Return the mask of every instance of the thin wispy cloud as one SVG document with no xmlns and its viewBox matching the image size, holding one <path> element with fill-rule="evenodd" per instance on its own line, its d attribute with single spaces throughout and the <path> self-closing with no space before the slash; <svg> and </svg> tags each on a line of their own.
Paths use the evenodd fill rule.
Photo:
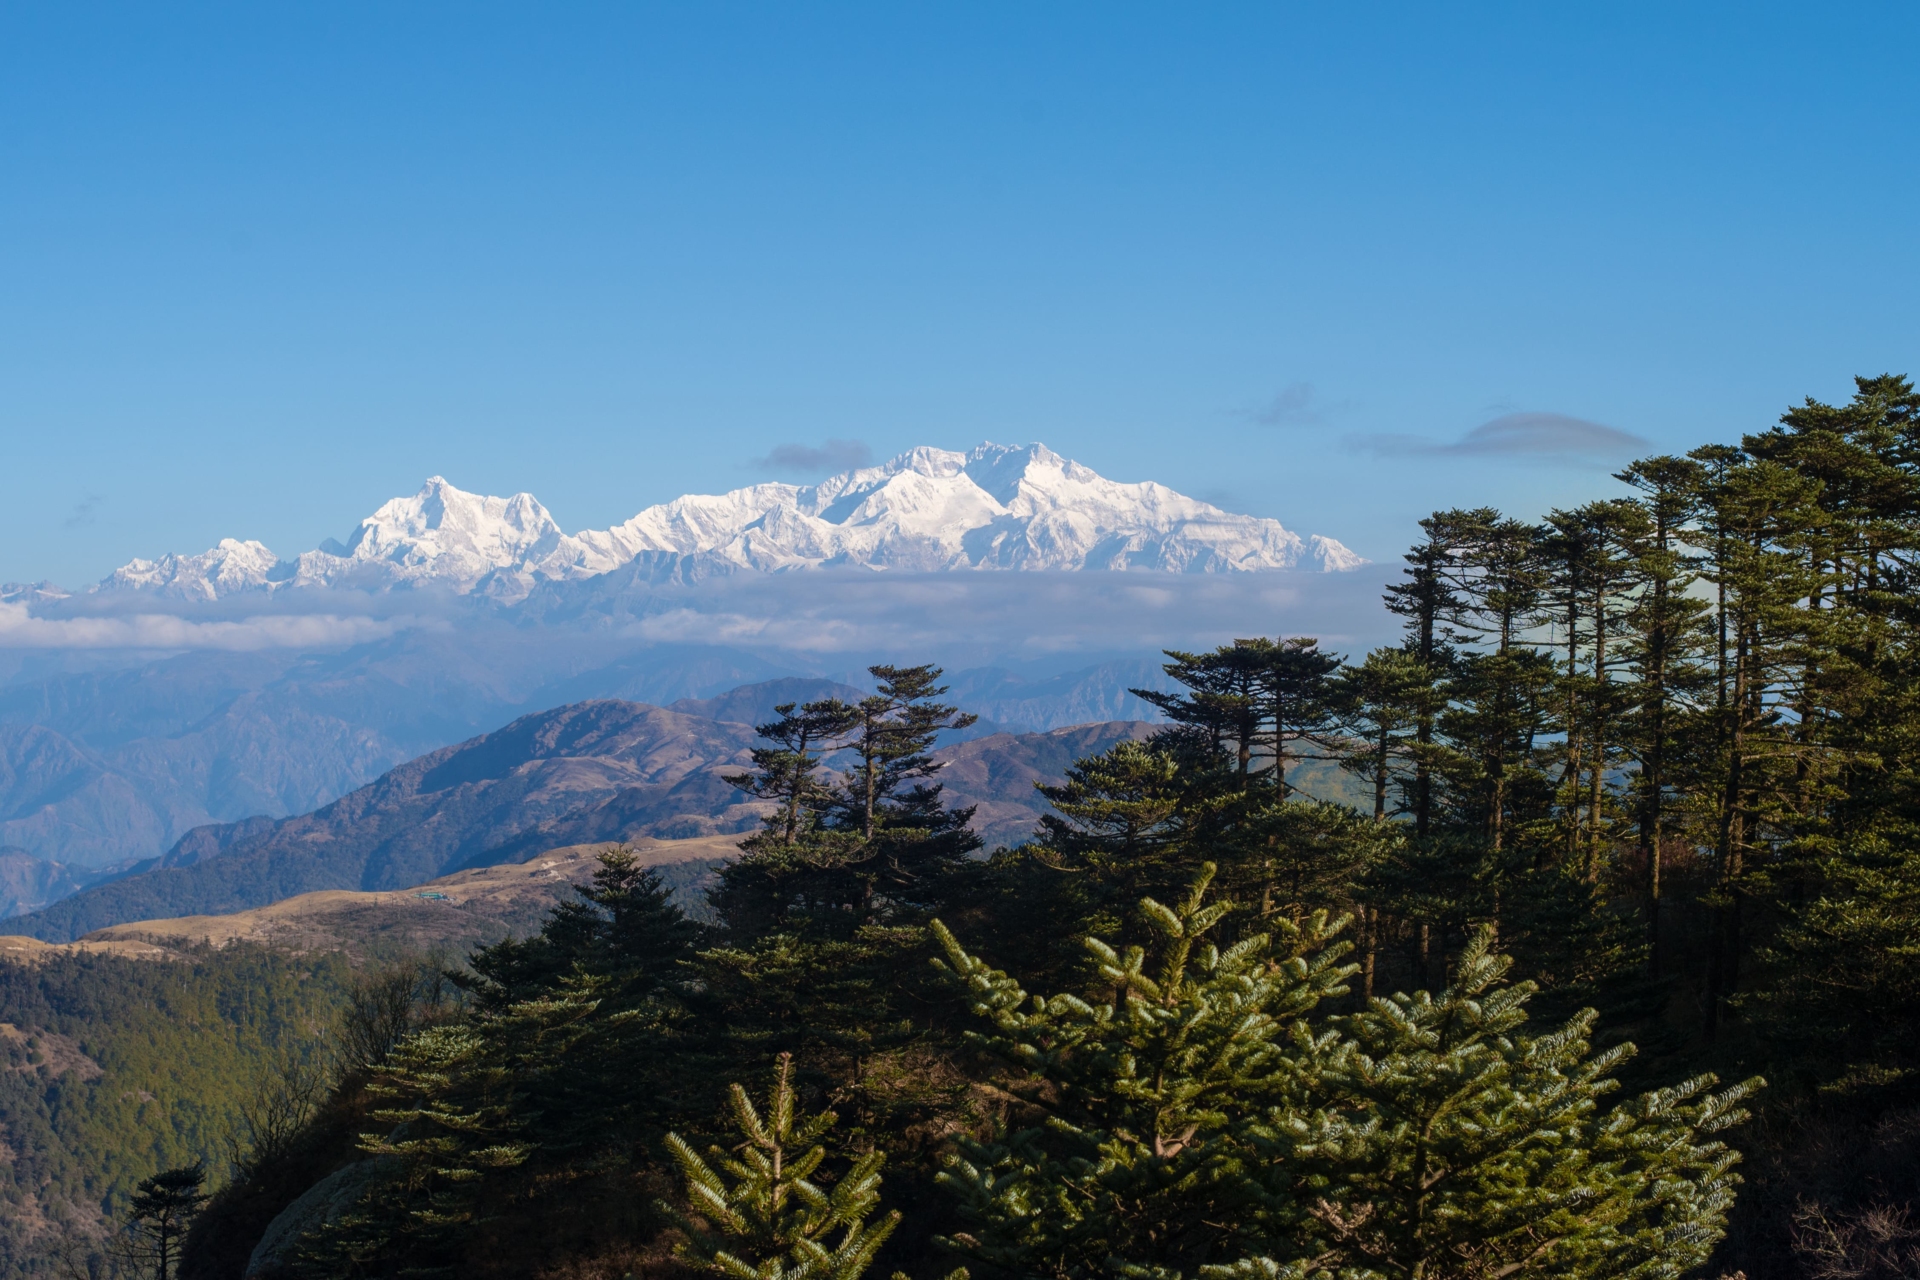
<svg viewBox="0 0 1920 1280">
<path fill-rule="evenodd" d="M 1384 457 L 1501 457 L 1573 460 L 1597 460 L 1627 456 L 1650 447 L 1651 442 L 1633 432 L 1560 413 L 1531 411 L 1508 413 L 1477 426 L 1452 442 L 1412 434 L 1386 433 L 1357 435 L 1347 438 L 1347 448 Z"/>
<path fill-rule="evenodd" d="M 1284 572 L 1214 575 L 1106 572 L 881 574 L 837 571 L 747 576 L 658 591 L 627 633 L 655 643 L 722 643 L 748 649 L 814 654 L 931 653 L 960 665 L 1063 653 L 1205 647 L 1247 634 L 1314 634 L 1339 651 L 1359 651 L 1390 639 L 1389 617 L 1378 606 L 1381 584 L 1393 571 L 1385 567 L 1348 574 Z"/>
<path fill-rule="evenodd" d="M 64 522 L 64 527 L 71 529 L 83 527 L 94 523 L 97 510 L 104 500 L 103 495 L 89 494 L 76 503 L 71 512 Z"/>
<path fill-rule="evenodd" d="M 541 645 L 604 654 L 623 643 L 726 646 L 784 662 L 809 655 L 857 666 L 873 657 L 928 656 L 957 667 L 1065 654 L 1209 647 L 1240 635 L 1313 634 L 1338 652 L 1361 652 L 1392 637 L 1391 618 L 1378 608 L 1379 592 L 1391 565 L 1351 573 L 1284 571 L 1237 574 L 1189 574 L 1099 571 L 1032 573 L 818 571 L 714 578 L 693 585 L 661 583 L 602 597 L 583 584 L 573 605 L 598 622 L 580 627 L 559 619 L 543 627 Z M 0 600 L 0 650 L 328 651 L 426 633 L 470 638 L 522 630 L 509 614 L 471 609 L 471 602 L 424 599 L 350 595 L 222 602 L 210 608 L 199 602 L 83 597 L 36 606 Z"/>
<path fill-rule="evenodd" d="M 1327 407 L 1319 398 L 1312 384 L 1305 382 L 1293 382 L 1284 387 L 1267 402 L 1247 414 L 1253 421 L 1270 426 L 1316 425 L 1324 421 Z"/>
<path fill-rule="evenodd" d="M 166 613 L 48 618 L 34 615 L 25 603 L 0 603 L 0 648 L 49 649 L 221 650 L 252 651 L 271 649 L 332 649 L 382 639 L 421 623 L 420 619 L 288 614 L 256 616 L 229 621 L 200 621 Z"/>
<path fill-rule="evenodd" d="M 750 460 L 747 465 L 754 469 L 796 474 L 835 473 L 871 465 L 873 458 L 872 448 L 860 440 L 828 439 L 818 446 L 795 443 L 781 444 L 772 449 L 767 455 Z"/>
</svg>

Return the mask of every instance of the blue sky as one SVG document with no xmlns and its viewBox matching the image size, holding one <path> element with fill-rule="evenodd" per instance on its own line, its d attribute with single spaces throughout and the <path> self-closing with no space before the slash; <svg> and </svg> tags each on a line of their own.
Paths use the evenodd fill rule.
<svg viewBox="0 0 1920 1280">
<path fill-rule="evenodd" d="M 0 20 L 0 579 L 87 583 L 127 558 L 254 536 L 286 555 L 311 547 L 436 471 L 469 490 L 535 492 L 567 528 L 602 527 L 674 494 L 810 474 L 768 461 L 839 439 L 884 456 L 912 445 L 1041 440 L 1117 479 L 1151 479 L 1390 558 L 1435 506 L 1490 503 L 1524 514 L 1610 491 L 1607 470 L 1637 448 L 1681 449 L 1762 426 L 1800 396 L 1844 397 L 1852 374 L 1916 370 L 1915 100 L 1895 51 L 1913 47 L 1920 10 L 1897 6 L 661 5 L 463 5 L 6 5 Z"/>
</svg>

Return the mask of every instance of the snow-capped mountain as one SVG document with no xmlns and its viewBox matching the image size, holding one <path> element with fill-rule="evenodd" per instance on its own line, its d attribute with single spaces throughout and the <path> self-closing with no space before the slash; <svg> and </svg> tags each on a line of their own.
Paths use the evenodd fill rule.
<svg viewBox="0 0 1920 1280">
<path fill-rule="evenodd" d="M 810 487 L 767 482 L 719 495 L 690 495 L 650 508 L 608 530 L 566 534 L 531 494 L 503 498 L 472 495 L 435 476 L 416 494 L 389 501 L 360 523 L 344 544 L 333 541 L 286 561 L 258 542 L 227 539 L 203 554 L 130 561 L 93 590 L 136 590 L 207 601 L 236 593 L 337 585 L 379 590 L 421 585 L 517 600 L 541 582 L 592 578 L 640 558 L 679 562 L 686 576 L 735 572 L 778 572 L 839 565 L 898 571 L 1094 569 L 1210 573 L 1306 568 L 1341 572 L 1367 563 L 1337 541 L 1316 534 L 1305 539 L 1271 519 L 1232 514 L 1154 483 L 1116 483 L 1037 444 L 1023 447 L 982 444 L 967 454 L 920 447 L 879 466 L 849 471 Z"/>
</svg>

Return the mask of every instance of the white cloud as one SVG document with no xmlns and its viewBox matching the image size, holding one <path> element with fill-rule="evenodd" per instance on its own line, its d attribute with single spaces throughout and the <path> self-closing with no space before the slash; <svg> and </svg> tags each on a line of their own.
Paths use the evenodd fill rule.
<svg viewBox="0 0 1920 1280">
<path fill-rule="evenodd" d="M 970 654 L 979 660 L 1206 646 L 1253 635 L 1315 634 L 1335 648 L 1357 649 L 1388 641 L 1394 622 L 1380 607 L 1381 589 L 1391 570 L 1337 575 L 1301 572 L 1219 575 L 1140 573 L 900 574 L 830 571 L 711 580 L 691 588 L 657 589 L 622 627 L 626 634 L 656 643 L 711 644 L 814 655 L 891 653 Z"/>
<path fill-rule="evenodd" d="M 0 647 L 54 649 L 137 649 L 170 650 L 204 649 L 242 651 L 283 648 L 333 649 L 384 638 L 421 623 L 421 619 L 406 617 L 379 618 L 317 614 L 258 615 L 231 620 L 200 621 L 169 614 L 150 613 L 110 616 L 36 617 L 24 603 L 0 604 Z"/>
<path fill-rule="evenodd" d="M 1407 434 L 1372 434 L 1349 437 L 1348 447 L 1382 456 L 1529 456 L 1539 458 L 1591 458 L 1624 457 L 1649 447 L 1650 441 L 1632 432 L 1564 414 L 1548 412 L 1512 412 L 1475 427 L 1458 440 L 1449 442 Z"/>
</svg>

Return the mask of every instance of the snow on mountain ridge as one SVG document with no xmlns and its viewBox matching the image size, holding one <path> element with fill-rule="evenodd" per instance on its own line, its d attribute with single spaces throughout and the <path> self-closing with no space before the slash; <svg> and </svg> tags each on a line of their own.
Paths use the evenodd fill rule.
<svg viewBox="0 0 1920 1280">
<path fill-rule="evenodd" d="M 688 495 L 645 509 L 608 530 L 566 534 L 543 506 L 527 492 L 503 498 L 466 493 L 435 475 L 415 495 L 392 499 L 359 524 L 345 545 L 331 540 L 291 561 L 280 561 L 263 544 L 226 539 L 205 554 L 130 561 L 93 590 L 139 590 L 199 600 L 290 586 L 435 587 L 518 600 L 542 580 L 577 580 L 603 574 L 640 558 L 678 559 L 708 572 L 781 572 L 836 564 L 905 571 L 1134 569 L 1211 573 L 1295 568 L 1303 563 L 1334 573 L 1367 563 L 1332 538 L 1302 538 L 1272 519 L 1233 514 L 1157 484 L 1114 482 L 1038 444 L 1023 447 L 982 444 L 966 454 L 920 446 L 881 465 L 844 472 L 810 487 L 765 482 L 719 495 Z"/>
</svg>

